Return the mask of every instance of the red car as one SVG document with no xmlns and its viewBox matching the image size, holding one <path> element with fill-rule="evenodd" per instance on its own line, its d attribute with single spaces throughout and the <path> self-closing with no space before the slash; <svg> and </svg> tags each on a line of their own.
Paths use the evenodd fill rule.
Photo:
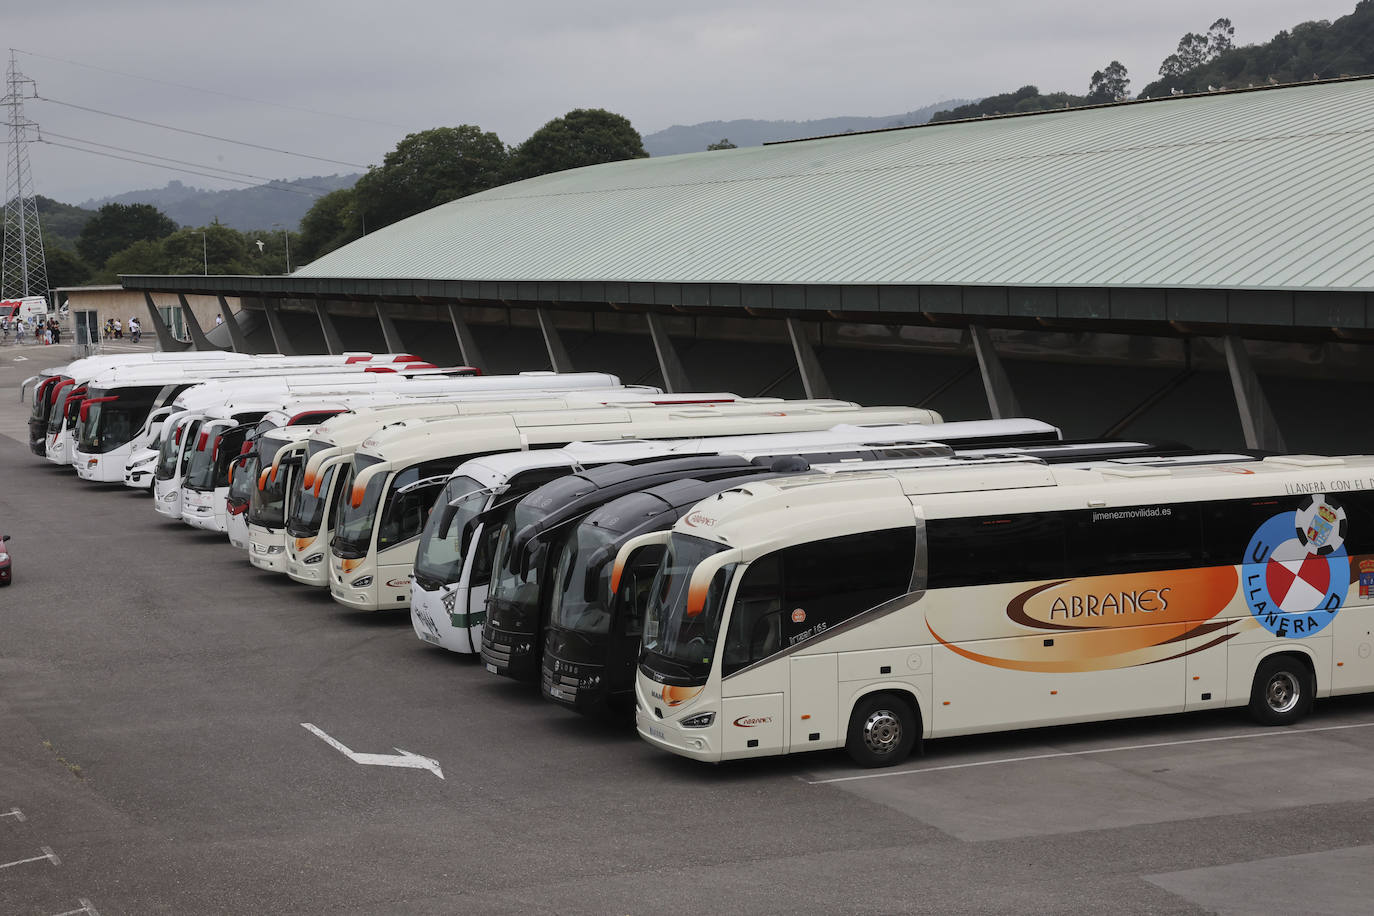
<svg viewBox="0 0 1374 916">
<path fill-rule="evenodd" d="M 11 539 L 9 535 L 4 535 L 0 537 L 0 586 L 5 586 L 10 584 L 12 580 L 11 559 L 8 550 L 3 544 Z"/>
</svg>

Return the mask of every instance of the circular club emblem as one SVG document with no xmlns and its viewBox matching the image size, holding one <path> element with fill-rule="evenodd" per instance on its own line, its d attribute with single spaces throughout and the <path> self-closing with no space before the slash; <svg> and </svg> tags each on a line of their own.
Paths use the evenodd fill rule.
<svg viewBox="0 0 1374 916">
<path fill-rule="evenodd" d="M 1243 590 L 1252 615 L 1274 635 L 1285 638 L 1299 638 L 1315 634 L 1329 624 L 1344 603 L 1350 583 L 1349 561 L 1344 548 L 1344 510 L 1316 495 L 1297 512 L 1284 512 L 1270 518 L 1257 529 L 1246 549 Z M 1314 524 L 1304 527 L 1314 516 L 1329 524 L 1329 528 Z M 1307 535 L 1308 527 L 1317 533 Z"/>
<path fill-rule="evenodd" d="M 806 614 L 804 610 L 798 607 L 791 612 L 791 619 L 794 624 L 802 624 L 806 619 Z"/>
<path fill-rule="evenodd" d="M 1332 555 L 1344 545 L 1347 529 L 1347 520 L 1344 508 L 1327 501 L 1322 495 L 1313 495 L 1296 512 L 1296 529 L 1297 538 L 1309 552 L 1324 556 Z"/>
</svg>

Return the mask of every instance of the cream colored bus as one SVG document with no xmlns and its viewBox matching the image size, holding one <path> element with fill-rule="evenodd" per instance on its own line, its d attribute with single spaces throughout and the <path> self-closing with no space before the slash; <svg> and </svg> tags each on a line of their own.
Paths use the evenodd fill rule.
<svg viewBox="0 0 1374 916">
<path fill-rule="evenodd" d="M 699 504 L 676 523 L 652 590 L 636 683 L 637 728 L 642 737 L 665 750 L 706 761 L 842 747 L 865 766 L 898 764 L 924 738 L 1245 705 L 1259 721 L 1280 726 L 1301 720 L 1318 696 L 1374 691 L 1374 457 L 1281 456 L 1242 462 L 1213 461 L 1204 458 L 1136 459 L 1065 468 L 1019 460 L 804 477 L 741 486 Z M 624 545 L 616 565 L 646 539 Z"/>
</svg>

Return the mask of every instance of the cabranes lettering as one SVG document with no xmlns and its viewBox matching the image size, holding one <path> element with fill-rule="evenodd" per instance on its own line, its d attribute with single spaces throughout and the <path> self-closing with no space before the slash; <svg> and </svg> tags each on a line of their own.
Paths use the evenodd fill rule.
<svg viewBox="0 0 1374 916">
<path fill-rule="evenodd" d="M 1169 586 L 1126 591 L 1115 591 L 1102 594 L 1087 593 L 1082 595 L 1074 594 L 1056 597 L 1050 608 L 1049 619 L 1054 620 L 1057 616 L 1067 619 L 1083 617 L 1104 616 L 1109 614 L 1152 613 L 1168 610 L 1168 594 L 1173 590 Z"/>
</svg>

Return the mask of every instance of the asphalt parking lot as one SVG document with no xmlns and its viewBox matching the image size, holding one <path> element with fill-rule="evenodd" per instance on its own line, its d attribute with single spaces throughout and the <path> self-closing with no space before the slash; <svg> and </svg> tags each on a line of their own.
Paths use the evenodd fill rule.
<svg viewBox="0 0 1374 916">
<path fill-rule="evenodd" d="M 118 486 L 90 486 L 27 452 L 16 385 L 50 354 L 0 348 L 0 532 L 11 534 L 16 584 L 0 591 L 0 914 L 435 913 L 693 914 L 710 913 L 1369 913 L 1374 899 L 1374 697 L 1326 701 L 1297 729 L 1264 730 L 1229 711 L 934 742 L 906 765 L 885 771 L 856 770 L 840 752 L 711 767 L 659 754 L 624 729 L 584 720 L 540 700 L 537 693 L 416 640 L 406 615 L 348 613 L 324 595 L 254 569 L 225 540 L 163 520 L 142 495 Z M 357 754 L 396 755 L 399 748 L 436 764 L 398 767 L 357 763 L 337 746 Z"/>
</svg>

